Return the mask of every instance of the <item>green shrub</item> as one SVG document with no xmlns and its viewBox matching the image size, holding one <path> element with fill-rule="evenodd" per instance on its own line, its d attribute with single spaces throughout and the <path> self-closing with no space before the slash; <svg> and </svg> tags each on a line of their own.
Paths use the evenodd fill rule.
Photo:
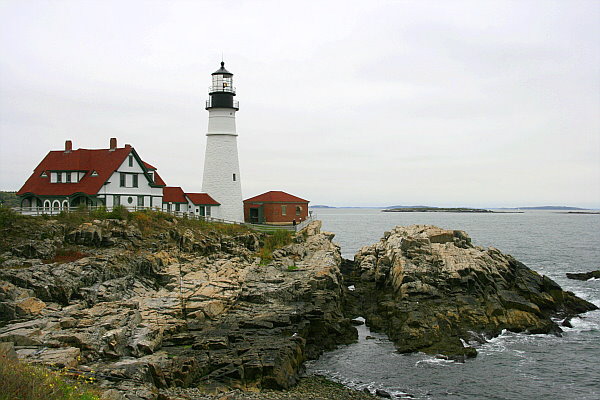
<svg viewBox="0 0 600 400">
<path fill-rule="evenodd" d="M 2 205 L 0 205 L 0 228 L 7 228 L 12 226 L 17 220 L 20 216 L 20 215 L 15 212 L 9 207 Z"/>
<path fill-rule="evenodd" d="M 264 242 L 258 253 L 261 259 L 261 265 L 265 265 L 272 261 L 272 254 L 274 250 L 284 247 L 292 242 L 293 234 L 291 231 L 285 230 L 277 230 L 265 236 Z"/>
<path fill-rule="evenodd" d="M 114 209 L 109 213 L 108 214 L 108 218 L 111 219 L 127 220 L 129 212 L 125 206 L 119 205 L 112 208 Z"/>
<path fill-rule="evenodd" d="M 4 355 L 0 355 L 0 400 L 12 400 L 16 399 L 37 400 L 98 400 L 99 398 L 89 386 L 85 382 L 93 379 L 79 379 L 76 381 L 63 377 L 67 373 L 52 372 L 42 367 L 29 365 L 19 361 L 10 359 Z"/>
</svg>

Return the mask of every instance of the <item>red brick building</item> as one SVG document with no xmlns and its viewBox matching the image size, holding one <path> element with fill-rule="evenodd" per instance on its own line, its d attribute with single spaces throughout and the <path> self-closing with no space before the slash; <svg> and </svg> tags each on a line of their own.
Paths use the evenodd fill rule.
<svg viewBox="0 0 600 400">
<path fill-rule="evenodd" d="M 308 218 L 308 205 L 309 201 L 281 191 L 270 191 L 260 195 L 244 200 L 244 218 L 246 222 L 253 223 L 260 223 L 276 225 L 284 225 L 293 224 L 293 221 L 300 222 Z"/>
</svg>

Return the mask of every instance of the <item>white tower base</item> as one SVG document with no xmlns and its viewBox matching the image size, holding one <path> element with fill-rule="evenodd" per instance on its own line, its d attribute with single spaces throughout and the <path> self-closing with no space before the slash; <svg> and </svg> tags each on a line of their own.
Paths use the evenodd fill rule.
<svg viewBox="0 0 600 400">
<path fill-rule="evenodd" d="M 202 191 L 208 194 L 220 203 L 219 210 L 219 215 L 222 219 L 239 222 L 244 222 L 243 205 L 237 145 L 237 137 L 235 125 L 235 110 L 227 108 L 215 108 L 209 110 L 209 125 L 207 134 Z"/>
</svg>

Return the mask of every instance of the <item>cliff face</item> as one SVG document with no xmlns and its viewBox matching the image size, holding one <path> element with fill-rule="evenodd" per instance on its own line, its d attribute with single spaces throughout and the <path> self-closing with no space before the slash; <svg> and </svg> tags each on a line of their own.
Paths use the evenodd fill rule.
<svg viewBox="0 0 600 400">
<path fill-rule="evenodd" d="M 287 388 L 296 383 L 303 362 L 340 343 L 350 343 L 357 334 L 342 313 L 342 278 L 338 268 L 340 257 L 339 249 L 330 242 L 332 235 L 320 233 L 320 222 L 312 225 L 290 245 L 275 251 L 270 265 L 261 265 L 256 253 L 263 238 L 253 233 L 225 234 L 189 229 L 172 222 L 169 229 L 155 235 L 143 235 L 135 224 L 111 220 L 83 224 L 73 231 L 49 222 L 22 240 L 10 244 L 11 251 L 4 253 L 0 275 L 0 342 L 12 342 L 20 358 L 27 361 L 92 371 L 102 386 L 117 398 L 138 399 L 157 398 L 160 387 L 199 385 L 209 387 L 222 384 L 244 388 L 262 387 Z M 43 263 L 39 258 L 56 259 L 65 247 L 78 256 L 75 261 Z"/>
<path fill-rule="evenodd" d="M 406 227 L 399 226 L 389 232 L 376 244 L 364 247 L 355 255 L 355 263 L 344 266 L 348 273 L 348 283 L 354 283 L 357 289 L 351 293 L 348 308 L 350 316 L 363 315 L 371 329 L 384 332 L 392 339 L 400 352 L 422 351 L 435 354 L 444 354 L 454 359 L 476 355 L 476 350 L 462 343 L 472 341 L 484 341 L 486 337 L 496 336 L 504 329 L 517 332 L 542 333 L 559 333 L 561 328 L 549 317 L 556 316 L 563 317 L 596 309 L 594 305 L 562 290 L 555 282 L 534 272 L 518 261 L 494 248 L 474 247 L 465 232 L 441 229 L 433 226 L 415 225 Z"/>
</svg>

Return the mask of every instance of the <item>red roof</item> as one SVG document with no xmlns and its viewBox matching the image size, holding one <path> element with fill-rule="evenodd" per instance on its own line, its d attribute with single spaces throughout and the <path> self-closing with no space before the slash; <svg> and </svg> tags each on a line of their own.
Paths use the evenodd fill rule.
<svg viewBox="0 0 600 400">
<path fill-rule="evenodd" d="M 50 151 L 34 171 L 17 194 L 33 193 L 37 195 L 47 196 L 49 195 L 66 196 L 81 192 L 90 195 L 95 195 L 99 192 L 103 185 L 124 161 L 133 150 L 129 145 L 123 148 L 117 148 L 112 151 L 108 149 L 79 149 L 68 152 L 62 151 Z M 82 171 L 86 174 L 76 183 L 50 183 L 50 171 Z M 164 185 L 164 181 L 155 173 L 155 180 L 157 185 Z M 90 176 L 95 171 L 98 176 Z M 46 171 L 46 177 L 40 176 Z"/>
<path fill-rule="evenodd" d="M 181 187 L 163 187 L 163 203 L 167 203 L 171 202 L 178 203 L 187 203 L 187 200 L 183 191 Z"/>
<path fill-rule="evenodd" d="M 144 161 L 143 162 L 143 163 L 148 170 L 155 170 L 157 169 L 148 163 Z"/>
<path fill-rule="evenodd" d="M 260 195 L 244 200 L 244 202 L 274 202 L 297 203 L 309 203 L 309 201 L 292 195 L 282 191 L 270 191 Z"/>
<path fill-rule="evenodd" d="M 133 148 L 117 148 L 113 151 L 102 149 L 96 150 L 80 149 L 69 152 L 61 151 L 50 151 L 42 161 L 35 169 L 33 173 L 17 193 L 22 194 L 30 192 L 39 195 L 54 195 L 65 196 L 80 192 L 90 195 L 98 194 L 103 185 L 131 152 Z M 77 183 L 50 183 L 50 176 L 49 171 L 86 171 L 84 177 Z M 98 176 L 91 176 L 93 170 L 97 172 Z M 41 177 L 43 172 L 47 172 L 47 177 Z"/>
<path fill-rule="evenodd" d="M 159 175 L 155 170 L 153 173 L 154 179 L 154 183 L 157 185 L 162 186 L 166 186 L 166 184 L 162 178 Z"/>
<path fill-rule="evenodd" d="M 185 193 L 186 196 L 191 200 L 193 204 L 198 205 L 219 205 L 221 204 L 216 201 L 209 195 L 205 193 Z"/>
</svg>

